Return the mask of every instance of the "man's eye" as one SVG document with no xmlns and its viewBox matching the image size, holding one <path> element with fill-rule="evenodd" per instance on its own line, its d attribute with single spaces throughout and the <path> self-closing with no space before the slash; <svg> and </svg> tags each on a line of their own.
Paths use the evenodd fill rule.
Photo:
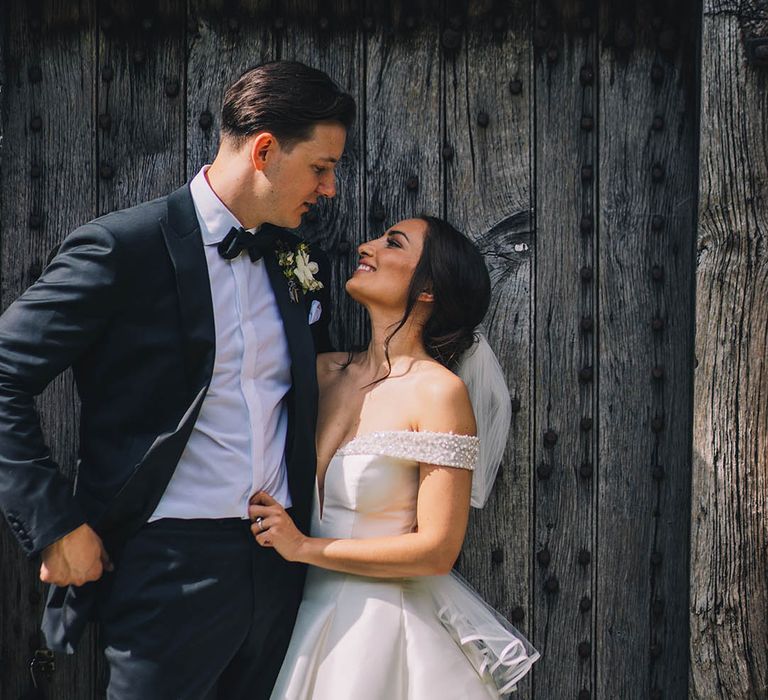
<svg viewBox="0 0 768 700">
<path fill-rule="evenodd" d="M 327 170 L 323 167 L 317 166 L 313 166 L 313 170 L 314 170 L 316 174 L 321 174 Z"/>
</svg>

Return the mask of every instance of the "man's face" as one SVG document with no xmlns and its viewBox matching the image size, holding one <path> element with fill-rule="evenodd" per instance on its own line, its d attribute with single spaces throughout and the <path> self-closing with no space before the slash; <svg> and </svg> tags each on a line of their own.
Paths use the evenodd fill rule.
<svg viewBox="0 0 768 700">
<path fill-rule="evenodd" d="M 268 221 L 278 226 L 294 229 L 300 225 L 302 216 L 321 197 L 333 198 L 336 193 L 335 168 L 343 153 L 346 137 L 346 130 L 341 124 L 325 123 L 316 126 L 308 140 L 298 142 L 287 152 L 276 142 L 274 154 L 262 172 L 269 183 L 268 200 Z"/>
</svg>

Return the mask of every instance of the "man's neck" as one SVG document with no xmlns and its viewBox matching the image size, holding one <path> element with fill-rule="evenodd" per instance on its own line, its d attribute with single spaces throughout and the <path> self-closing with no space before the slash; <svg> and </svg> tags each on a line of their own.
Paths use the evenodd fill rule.
<svg viewBox="0 0 768 700">
<path fill-rule="evenodd" d="M 206 180 L 213 192 L 222 203 L 246 229 L 257 229 L 267 220 L 260 215 L 258 203 L 254 201 L 249 173 L 238 171 L 237 162 L 229 159 L 225 166 L 218 156 L 205 173 Z"/>
</svg>

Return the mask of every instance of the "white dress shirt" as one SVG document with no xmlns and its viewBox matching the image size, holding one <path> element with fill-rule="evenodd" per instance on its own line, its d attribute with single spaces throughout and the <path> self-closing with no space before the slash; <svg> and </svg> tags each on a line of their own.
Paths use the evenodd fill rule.
<svg viewBox="0 0 768 700">
<path fill-rule="evenodd" d="M 287 425 L 287 414 L 284 399 L 291 386 L 291 364 L 283 324 L 263 260 L 252 262 L 245 251 L 229 262 L 219 255 L 216 247 L 232 227 L 241 227 L 240 223 L 211 189 L 205 174 L 209 166 L 204 166 L 191 182 L 190 187 L 204 245 L 211 291 L 215 329 L 215 356 L 212 380 L 189 440 L 165 492 L 149 521 L 165 517 L 184 518 L 248 518 L 248 503 L 251 495 L 261 490 L 267 491 L 285 507 L 291 506 L 284 454 Z"/>
</svg>

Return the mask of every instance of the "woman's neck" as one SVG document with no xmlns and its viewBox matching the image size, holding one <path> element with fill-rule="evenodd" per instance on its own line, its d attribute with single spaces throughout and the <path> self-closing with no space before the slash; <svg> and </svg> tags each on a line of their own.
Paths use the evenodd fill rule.
<svg viewBox="0 0 768 700">
<path fill-rule="evenodd" d="M 371 327 L 371 339 L 368 346 L 361 359 L 366 372 L 378 377 L 386 375 L 404 362 L 409 364 L 415 360 L 428 359 L 429 356 L 424 347 L 422 336 L 423 323 L 419 319 L 420 314 L 414 309 L 409 318 L 402 327 L 396 332 L 387 345 L 387 339 L 398 326 L 402 316 L 369 312 Z"/>
</svg>

